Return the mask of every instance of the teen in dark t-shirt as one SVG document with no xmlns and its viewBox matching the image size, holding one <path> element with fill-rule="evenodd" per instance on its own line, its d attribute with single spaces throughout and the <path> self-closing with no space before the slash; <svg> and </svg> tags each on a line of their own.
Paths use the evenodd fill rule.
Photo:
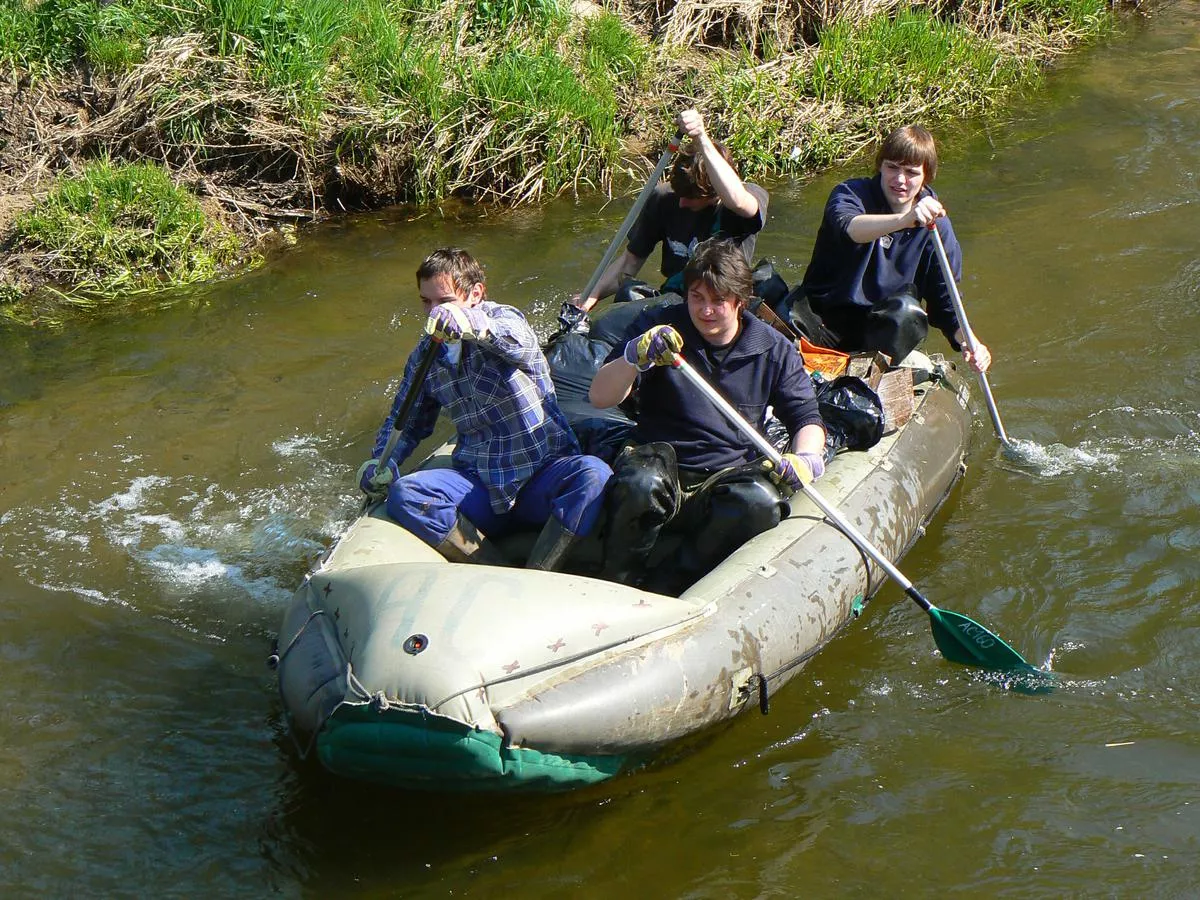
<svg viewBox="0 0 1200 900">
<path fill-rule="evenodd" d="M 767 192 L 755 183 L 744 183 L 744 189 L 757 200 L 758 212 L 750 217 L 740 216 L 717 202 L 699 208 L 683 205 L 684 199 L 672 188 L 662 184 L 655 190 L 631 232 L 628 243 L 628 254 L 644 262 L 653 252 L 656 246 L 662 244 L 660 271 L 666 282 L 662 289 L 682 294 L 682 272 L 698 243 L 711 237 L 734 239 L 739 243 L 748 264 L 752 263 L 755 243 L 764 223 L 769 200 Z"/>
<path fill-rule="evenodd" d="M 784 301 L 793 320 L 804 325 L 807 305 L 827 329 L 821 341 L 848 351 L 886 349 L 872 344 L 869 319 L 896 307 L 901 298 L 916 297 L 907 304 L 910 311 L 923 316 L 916 300 L 924 302 L 928 323 L 941 330 L 955 349 L 960 349 L 963 338 L 929 227 L 935 224 L 944 244 L 954 279 L 961 279 L 961 250 L 944 207 L 929 185 L 937 173 L 937 154 L 933 136 L 921 126 L 904 126 L 890 133 L 877 152 L 875 177 L 846 180 L 834 188 L 827 202 L 810 261 L 801 285 Z M 986 371 L 992 358 L 988 347 L 978 342 L 975 355 L 964 349 L 964 360 L 978 371 Z"/>
<path fill-rule="evenodd" d="M 728 151 L 709 137 L 700 112 L 690 109 L 680 112 L 678 126 L 692 141 L 692 153 L 678 156 L 672 167 L 668 185 L 659 185 L 649 199 L 633 229 L 625 253 L 614 261 L 603 275 L 590 297 L 576 299 L 575 303 L 586 311 L 591 309 L 599 300 L 612 294 L 627 280 L 636 277 L 657 244 L 662 244 L 661 272 L 668 280 L 663 289 L 682 292 L 681 274 L 697 243 L 712 237 L 736 239 L 750 264 L 757 233 L 766 225 L 768 193 L 759 186 L 743 182 L 737 174 Z"/>
</svg>

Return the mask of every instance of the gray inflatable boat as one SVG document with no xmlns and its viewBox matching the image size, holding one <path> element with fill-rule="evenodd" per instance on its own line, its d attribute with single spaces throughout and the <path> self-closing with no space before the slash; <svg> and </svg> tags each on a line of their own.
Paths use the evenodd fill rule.
<svg viewBox="0 0 1200 900">
<path fill-rule="evenodd" d="M 302 756 L 315 753 L 325 768 L 340 775 L 412 788 L 482 790 L 561 789 L 596 782 L 643 764 L 663 747 L 749 709 L 758 709 L 852 618 L 887 577 L 803 497 L 794 497 L 789 518 L 741 547 L 676 598 L 579 575 L 451 563 L 389 519 L 378 505 L 358 517 L 304 580 L 286 613 L 274 658 L 287 721 Z M 924 359 L 933 377 L 915 388 L 911 418 L 866 451 L 843 451 L 831 461 L 820 483 L 821 494 L 890 560 L 897 561 L 918 538 L 960 475 L 971 422 L 966 384 L 946 363 Z M 445 446 L 422 465 L 448 465 Z"/>
</svg>

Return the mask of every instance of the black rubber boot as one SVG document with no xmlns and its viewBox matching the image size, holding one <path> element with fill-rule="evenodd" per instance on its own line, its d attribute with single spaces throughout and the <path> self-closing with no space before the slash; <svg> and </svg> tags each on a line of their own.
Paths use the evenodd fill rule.
<svg viewBox="0 0 1200 900">
<path fill-rule="evenodd" d="M 645 589 L 676 596 L 709 572 L 749 539 L 777 525 L 789 512 L 789 506 L 766 476 L 749 467 L 729 470 L 688 498 L 672 528 L 681 530 L 685 535 L 677 549 L 658 566 L 645 585 Z"/>
<path fill-rule="evenodd" d="M 558 571 L 562 562 L 579 538 L 563 526 L 555 517 L 551 516 L 544 526 L 531 551 L 525 568 L 549 571 Z"/>
<path fill-rule="evenodd" d="M 434 548 L 449 561 L 456 563 L 468 563 L 497 566 L 509 566 L 509 559 L 468 519 L 459 512 L 455 524 L 443 540 Z"/>
<path fill-rule="evenodd" d="M 877 350 L 887 355 L 892 366 L 897 365 L 924 340 L 928 332 L 928 317 L 916 295 L 916 288 L 912 284 L 876 303 L 866 318 L 864 349 Z"/>
</svg>

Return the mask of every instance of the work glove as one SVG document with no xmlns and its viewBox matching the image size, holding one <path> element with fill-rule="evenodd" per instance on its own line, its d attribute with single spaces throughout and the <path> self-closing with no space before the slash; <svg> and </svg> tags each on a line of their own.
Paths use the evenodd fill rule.
<svg viewBox="0 0 1200 900">
<path fill-rule="evenodd" d="M 768 461 L 771 470 L 769 476 L 773 482 L 780 486 L 784 486 L 793 491 L 801 490 L 802 485 L 809 484 L 824 473 L 825 466 L 823 457 L 817 453 L 806 451 L 800 451 L 796 453 L 785 453 L 777 464 L 773 465 Z"/>
<path fill-rule="evenodd" d="M 399 477 L 398 467 L 393 460 L 389 460 L 382 470 L 379 469 L 379 459 L 369 459 L 361 465 L 357 474 L 358 483 L 361 490 L 369 496 L 381 496 L 387 493 L 389 485 Z"/>
<path fill-rule="evenodd" d="M 443 303 L 433 308 L 427 320 L 425 330 L 436 340 L 448 343 L 453 343 L 463 340 L 479 340 L 488 333 L 488 319 L 486 313 L 478 307 L 464 308 L 452 303 Z"/>
<path fill-rule="evenodd" d="M 626 344 L 623 355 L 626 362 L 634 366 L 641 372 L 645 372 L 655 366 L 664 366 L 673 364 L 675 356 L 682 350 L 683 342 L 681 336 L 671 325 L 657 325 L 652 327 L 639 337 L 632 339 Z"/>
</svg>

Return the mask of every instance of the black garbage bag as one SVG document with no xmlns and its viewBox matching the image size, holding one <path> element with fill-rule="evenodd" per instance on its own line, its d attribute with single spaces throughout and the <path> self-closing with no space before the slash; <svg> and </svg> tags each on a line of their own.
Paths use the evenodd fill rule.
<svg viewBox="0 0 1200 900">
<path fill-rule="evenodd" d="M 560 335 L 573 332 L 587 334 L 589 325 L 587 312 L 580 307 L 568 301 L 563 301 L 557 319 L 559 330 L 548 340 L 553 341 Z"/>
<path fill-rule="evenodd" d="M 617 290 L 613 297 L 613 304 L 645 301 L 664 293 L 660 288 L 656 288 L 641 279 L 626 279 Z"/>
<path fill-rule="evenodd" d="M 827 326 L 822 319 L 812 308 L 801 283 L 788 293 L 775 305 L 774 310 L 781 318 L 790 323 L 793 329 L 813 343 L 822 347 L 837 348 L 841 342 L 837 334 Z"/>
<path fill-rule="evenodd" d="M 550 368 L 559 405 L 580 442 L 583 452 L 597 456 L 611 463 L 631 432 L 635 423 L 621 408 L 597 409 L 588 400 L 588 392 L 593 378 L 612 348 L 632 338 L 631 328 L 638 315 L 648 306 L 677 304 L 683 301 L 678 295 L 665 294 L 614 305 L 593 321 L 587 331 L 576 323 L 570 329 L 556 333 L 543 348 Z"/>
<path fill-rule="evenodd" d="M 611 463 L 633 427 L 633 422 L 620 409 L 597 409 L 588 400 L 588 393 L 592 379 L 611 349 L 609 343 L 593 339 L 587 334 L 574 331 L 557 335 L 545 349 L 559 405 L 576 435 L 584 453 L 594 455 Z"/>
<path fill-rule="evenodd" d="M 860 377 L 844 375 L 830 381 L 818 383 L 817 390 L 819 408 L 826 430 L 826 458 L 841 450 L 866 450 L 878 443 L 884 433 L 884 412 L 881 398 Z"/>
<path fill-rule="evenodd" d="M 610 348 L 624 343 L 635 336 L 632 332 L 633 323 L 644 310 L 666 306 L 673 306 L 683 302 L 683 297 L 674 293 L 663 293 L 640 297 L 635 297 L 625 302 L 615 303 L 600 316 L 593 320 L 589 334 L 592 339 L 607 343 Z"/>
<path fill-rule="evenodd" d="M 825 461 L 830 461 L 840 450 L 865 450 L 875 445 L 884 434 L 884 416 L 882 402 L 876 393 L 859 377 L 845 375 L 831 381 L 817 381 L 815 385 L 819 408 L 826 431 Z M 784 424 L 772 416 L 767 422 L 765 430 L 768 440 L 782 453 L 787 451 L 790 437 Z"/>
</svg>

